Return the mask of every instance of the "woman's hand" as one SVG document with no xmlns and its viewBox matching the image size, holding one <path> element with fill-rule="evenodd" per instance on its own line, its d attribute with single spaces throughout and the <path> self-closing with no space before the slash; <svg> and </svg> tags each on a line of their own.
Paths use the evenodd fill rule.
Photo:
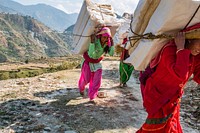
<svg viewBox="0 0 200 133">
<path fill-rule="evenodd" d="M 177 51 L 178 50 L 184 49 L 185 43 L 185 33 L 183 32 L 179 32 L 175 37 L 175 43 L 177 47 Z"/>
<path fill-rule="evenodd" d="M 94 35 L 93 33 L 90 37 L 91 39 L 91 43 L 95 43 L 96 37 L 95 33 Z"/>
<path fill-rule="evenodd" d="M 114 42 L 111 36 L 110 39 L 111 46 L 114 46 Z"/>
</svg>

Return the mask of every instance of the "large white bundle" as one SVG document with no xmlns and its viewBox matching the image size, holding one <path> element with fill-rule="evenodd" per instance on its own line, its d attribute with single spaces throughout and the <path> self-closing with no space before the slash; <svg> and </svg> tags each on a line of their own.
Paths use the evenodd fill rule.
<svg viewBox="0 0 200 133">
<path fill-rule="evenodd" d="M 200 3 L 200 1 L 198 0 L 144 0 L 140 0 L 134 14 L 134 18 L 132 23 L 132 27 L 131 27 L 134 32 L 138 34 L 152 33 L 156 35 L 163 34 L 172 34 L 176 33 L 185 27 L 194 14 Z M 162 39 L 146 40 L 142 39 L 133 47 L 130 46 L 129 42 L 128 47 L 130 53 L 130 57 L 124 61 L 127 63 L 132 63 L 136 70 L 144 70 L 149 63 L 155 56 L 166 42 L 167 41 L 166 39 Z M 200 10 L 199 10 L 194 17 L 190 23 L 189 26 L 197 23 L 200 22 Z M 133 36 L 134 34 L 132 33 L 128 36 Z M 153 4 L 150 2 L 154 2 Z M 131 41 L 132 43 L 135 41 Z"/>
<path fill-rule="evenodd" d="M 73 41 L 73 45 L 71 46 L 75 49 L 72 51 L 76 54 L 83 54 L 88 49 L 90 40 L 90 35 L 100 29 L 96 28 L 100 25 L 109 26 L 111 30 L 111 34 L 114 35 L 116 31 L 120 24 L 117 19 L 113 9 L 111 6 L 111 5 L 100 4 L 94 3 L 89 0 L 84 0 L 83 4 L 81 9 L 76 23 L 73 32 L 74 36 Z"/>
<path fill-rule="evenodd" d="M 117 30 L 116 34 L 114 36 L 114 41 L 115 45 L 119 45 L 119 46 L 123 47 L 125 46 L 121 45 L 123 41 L 123 39 L 127 37 L 129 32 L 131 31 L 129 31 L 130 29 L 130 25 L 131 19 L 130 21 L 130 16 L 131 15 L 127 14 L 127 17 L 123 17 L 121 20 L 121 24 L 119 28 Z"/>
</svg>

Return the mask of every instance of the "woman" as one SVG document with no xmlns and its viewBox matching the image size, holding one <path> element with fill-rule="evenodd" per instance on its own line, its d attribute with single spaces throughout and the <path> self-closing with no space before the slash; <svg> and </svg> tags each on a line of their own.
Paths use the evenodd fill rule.
<svg viewBox="0 0 200 133">
<path fill-rule="evenodd" d="M 123 61 L 129 57 L 129 54 L 127 49 L 126 51 L 125 47 L 122 51 L 120 59 L 119 69 L 120 77 L 120 85 L 118 86 L 123 87 L 127 87 L 127 84 L 126 84 L 128 80 L 129 80 L 132 73 L 134 69 L 134 68 L 131 64 L 127 64 L 123 62 Z M 124 38 L 123 41 L 122 45 L 123 44 L 124 46 L 127 42 L 127 38 Z"/>
<path fill-rule="evenodd" d="M 185 32 L 191 30 L 200 28 L 200 23 L 197 24 L 186 29 L 184 32 L 178 33 L 174 40 L 167 43 L 163 48 L 158 56 L 150 64 L 151 68 L 156 67 L 156 69 L 152 71 L 151 70 L 148 72 L 152 73 L 148 78 L 142 77 L 140 78 L 141 82 L 141 86 L 143 99 L 143 104 L 148 114 L 147 118 L 145 122 L 137 133 L 182 133 L 182 130 L 179 119 L 180 104 L 180 100 L 183 94 L 183 89 L 186 83 L 193 73 L 193 80 L 200 84 L 200 39 L 185 40 Z M 148 76 L 144 74 L 143 76 Z"/>
<path fill-rule="evenodd" d="M 79 85 L 79 90 L 81 95 L 84 95 L 85 86 L 89 83 L 89 88 L 88 95 L 91 102 L 98 94 L 98 91 L 100 87 L 101 83 L 102 75 L 102 66 L 100 62 L 103 58 L 103 55 L 107 53 L 112 56 L 114 54 L 114 50 L 113 43 L 110 30 L 108 27 L 104 27 L 94 36 L 93 34 L 91 37 L 91 43 L 90 43 L 88 51 L 83 55 L 84 59 L 82 66 L 81 73 L 81 74 L 78 85 Z"/>
</svg>

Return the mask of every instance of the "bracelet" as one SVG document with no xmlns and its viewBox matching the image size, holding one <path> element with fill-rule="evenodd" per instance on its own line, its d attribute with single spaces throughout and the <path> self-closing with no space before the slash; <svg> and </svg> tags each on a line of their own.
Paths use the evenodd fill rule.
<svg viewBox="0 0 200 133">
<path fill-rule="evenodd" d="M 185 49 L 178 49 L 176 52 L 176 54 L 180 51 Z"/>
</svg>

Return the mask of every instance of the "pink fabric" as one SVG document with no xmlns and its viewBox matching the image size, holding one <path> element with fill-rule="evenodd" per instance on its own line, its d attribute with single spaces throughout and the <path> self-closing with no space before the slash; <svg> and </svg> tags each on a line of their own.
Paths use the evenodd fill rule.
<svg viewBox="0 0 200 133">
<path fill-rule="evenodd" d="M 97 97 L 98 91 L 100 87 L 101 83 L 102 75 L 102 69 L 100 69 L 95 72 L 91 72 L 90 69 L 89 64 L 88 62 L 84 62 L 82 67 L 81 74 L 78 85 L 79 87 L 79 91 L 82 92 L 85 90 L 85 86 L 89 83 L 90 84 L 89 87 L 88 95 L 90 99 L 91 100 Z"/>
<path fill-rule="evenodd" d="M 103 28 L 102 27 L 98 33 L 96 34 L 99 35 L 110 37 L 112 36 L 111 33 L 110 29 L 108 27 L 104 27 Z"/>
<path fill-rule="evenodd" d="M 84 59 L 88 62 L 93 63 L 99 63 L 103 58 L 103 56 L 99 57 L 101 58 L 96 59 L 90 58 L 88 54 L 88 52 L 85 52 L 83 55 Z"/>
<path fill-rule="evenodd" d="M 108 44 L 109 48 L 111 46 L 111 42 L 110 37 L 112 37 L 110 29 L 108 27 L 104 27 L 95 35 L 100 35 L 109 37 L 108 38 L 107 46 Z"/>
<path fill-rule="evenodd" d="M 90 72 L 91 74 L 89 64 L 90 63 L 84 62 L 82 66 L 80 78 L 78 84 L 80 93 L 81 91 L 82 93 L 85 89 L 85 87 L 90 81 L 90 76 L 91 78 Z"/>
<path fill-rule="evenodd" d="M 98 91 L 100 87 L 101 83 L 102 75 L 102 69 L 100 69 L 96 71 L 91 73 L 91 76 L 89 88 L 88 95 L 90 99 L 91 100 L 97 97 Z"/>
</svg>

